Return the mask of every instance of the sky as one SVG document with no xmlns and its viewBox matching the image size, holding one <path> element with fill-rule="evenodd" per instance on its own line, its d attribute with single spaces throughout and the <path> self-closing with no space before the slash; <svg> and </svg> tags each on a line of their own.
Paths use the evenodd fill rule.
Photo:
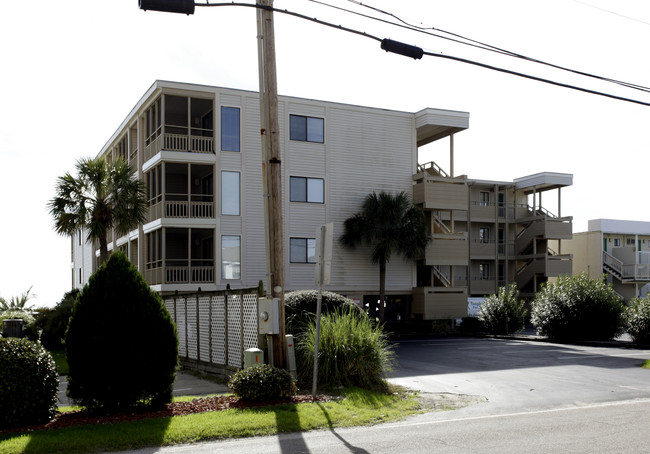
<svg viewBox="0 0 650 454">
<path fill-rule="evenodd" d="M 35 306 L 54 306 L 71 287 L 70 239 L 56 234 L 46 205 L 53 196 L 57 177 L 73 169 L 78 158 L 95 156 L 145 92 L 156 79 L 258 90 L 256 14 L 254 8 L 238 6 L 197 7 L 193 16 L 139 10 L 137 0 L 65 0 L 33 0 L 29 2 L 6 2 L 0 16 L 0 84 L 4 88 L 0 112 L 0 296 L 9 298 L 32 288 Z M 573 174 L 573 186 L 562 191 L 562 215 L 572 215 L 574 232 L 586 231 L 589 219 L 608 218 L 650 222 L 647 202 L 650 141 L 650 107 L 545 84 L 455 61 L 429 56 L 416 60 L 382 51 L 378 41 L 277 12 L 275 22 L 278 94 L 412 112 L 428 107 L 470 112 L 470 128 L 455 136 L 455 173 L 475 179 L 507 181 L 544 171 Z M 643 0 L 403 0 L 399 2 L 384 0 L 324 0 L 325 4 L 307 0 L 275 0 L 274 7 L 356 30 L 422 47 L 426 52 L 454 56 L 648 103 L 650 94 L 487 51 L 335 9 L 328 4 L 397 23 L 397 19 L 367 7 L 375 7 L 444 37 L 442 30 L 560 66 L 644 86 L 650 86 L 650 64 L 647 47 L 650 42 L 650 2 Z M 420 162 L 434 161 L 449 169 L 448 141 L 421 148 Z"/>
</svg>

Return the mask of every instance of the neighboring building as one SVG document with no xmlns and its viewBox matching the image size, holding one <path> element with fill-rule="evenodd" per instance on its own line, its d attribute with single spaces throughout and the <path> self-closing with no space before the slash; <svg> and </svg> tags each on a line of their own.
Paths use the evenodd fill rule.
<svg viewBox="0 0 650 454">
<path fill-rule="evenodd" d="M 607 219 L 597 219 L 588 221 L 588 231 L 574 234 L 573 239 L 565 244 L 565 250 L 572 253 L 574 257 L 574 273 L 587 272 L 590 277 L 599 278 L 605 275 L 608 281 L 612 284 L 615 291 L 628 300 L 638 296 L 645 296 L 650 289 L 650 222 L 631 221 Z"/>
<path fill-rule="evenodd" d="M 434 164 L 418 166 L 418 147 L 468 129 L 469 113 L 429 108 L 410 113 L 281 96 L 279 102 L 284 218 L 286 290 L 314 288 L 315 237 L 318 226 L 333 222 L 335 239 L 341 235 L 344 220 L 358 212 L 365 197 L 373 191 L 406 192 L 412 195 L 415 203 L 425 209 L 434 238 L 424 259 L 417 265 L 395 258 L 388 264 L 386 290 L 394 305 L 386 311 L 389 317 L 428 319 L 466 316 L 468 298 L 494 292 L 501 283 L 517 282 L 525 293 L 531 294 L 539 283 L 570 268 L 569 258 L 555 254 L 548 247 L 549 240 L 571 238 L 571 218 L 557 218 L 541 208 L 541 192 L 557 189 L 571 184 L 571 175 L 544 173 L 506 183 L 481 181 L 447 175 Z M 154 290 L 164 295 L 178 291 L 206 291 L 258 286 L 266 271 L 259 113 L 259 95 L 254 92 L 157 80 L 139 101 L 99 153 L 110 161 L 122 157 L 137 169 L 138 175 L 147 185 L 150 204 L 148 222 L 123 237 L 109 236 L 109 250 L 122 249 L 136 264 Z M 330 285 L 325 287 L 367 304 L 378 299 L 378 267 L 370 262 L 369 248 L 346 251 L 335 240 Z M 80 288 L 97 267 L 98 247 L 84 243 L 81 233 L 72 240 L 73 287 Z"/>
<path fill-rule="evenodd" d="M 562 241 L 572 237 L 572 217 L 561 216 L 561 188 L 572 185 L 572 175 L 545 172 L 517 179 L 512 182 L 473 180 L 463 176 L 456 177 L 449 175 L 434 163 L 418 166 L 418 172 L 414 177 L 414 203 L 423 208 L 430 223 L 433 240 L 417 270 L 418 285 L 414 292 L 412 311 L 426 319 L 457 318 L 467 315 L 468 298 L 482 299 L 485 295 L 496 293 L 499 287 L 515 282 L 523 298 L 531 298 L 540 285 L 549 279 L 572 272 L 571 254 L 563 254 Z M 542 206 L 542 195 L 549 191 L 557 192 L 558 214 L 553 214 Z"/>
</svg>

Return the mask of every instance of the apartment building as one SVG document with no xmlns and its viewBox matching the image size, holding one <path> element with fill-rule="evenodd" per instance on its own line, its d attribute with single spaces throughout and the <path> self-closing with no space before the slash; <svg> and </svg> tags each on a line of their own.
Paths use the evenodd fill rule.
<svg viewBox="0 0 650 454">
<path fill-rule="evenodd" d="M 434 163 L 418 165 L 418 172 L 414 176 L 414 203 L 423 209 L 427 217 L 433 239 L 424 258 L 417 264 L 417 286 L 413 291 L 413 301 L 411 312 L 425 319 L 459 318 L 467 315 L 469 301 L 480 301 L 487 295 L 497 292 L 499 287 L 515 282 L 522 298 L 531 298 L 540 285 L 550 278 L 572 273 L 572 256 L 562 251 L 563 241 L 572 237 L 572 217 L 561 215 L 561 190 L 572 185 L 572 175 L 546 172 L 519 178 L 511 182 L 504 182 L 469 179 L 466 175 L 454 177 Z M 544 207 L 543 197 L 550 194 L 556 202 L 557 213 L 553 213 Z"/>
<path fill-rule="evenodd" d="M 645 297 L 650 289 L 650 222 L 607 219 L 596 219 L 588 221 L 588 231 L 574 234 L 573 239 L 565 244 L 565 250 L 574 255 L 574 273 L 585 272 L 592 278 L 600 278 L 604 275 L 608 282 L 612 284 L 615 291 L 628 300 L 638 296 Z"/>
<path fill-rule="evenodd" d="M 450 137 L 469 127 L 469 113 L 431 108 L 413 113 L 280 96 L 279 107 L 283 195 L 285 282 L 286 291 L 314 288 L 316 230 L 325 223 L 334 223 L 334 238 L 341 236 L 344 220 L 358 212 L 365 197 L 373 191 L 407 192 L 426 213 L 433 239 L 425 257 L 415 265 L 395 257 L 387 266 L 386 292 L 391 304 L 386 312 L 388 318 L 421 320 L 465 317 L 469 298 L 491 293 L 507 282 L 517 282 L 524 294 L 531 296 L 540 281 L 570 271 L 570 257 L 561 254 L 559 240 L 571 237 L 571 218 L 551 214 L 542 207 L 542 194 L 560 190 L 571 184 L 572 175 L 544 173 L 505 183 L 451 176 L 434 163 L 418 165 L 418 147 Z M 124 236 L 109 235 L 109 250 L 123 250 L 155 291 L 163 295 L 181 291 L 207 291 L 253 287 L 266 280 L 265 238 L 258 92 L 164 81 L 156 81 L 138 102 L 98 154 L 110 161 L 120 158 L 127 160 L 147 186 L 149 205 L 148 222 Z M 379 267 L 370 262 L 370 248 L 344 249 L 335 240 L 329 290 L 344 294 L 365 305 L 378 299 Z M 97 266 L 98 246 L 85 243 L 85 236 L 78 234 L 72 240 L 72 287 L 81 288 Z M 549 246 L 554 239 L 559 245 L 554 251 Z"/>
</svg>

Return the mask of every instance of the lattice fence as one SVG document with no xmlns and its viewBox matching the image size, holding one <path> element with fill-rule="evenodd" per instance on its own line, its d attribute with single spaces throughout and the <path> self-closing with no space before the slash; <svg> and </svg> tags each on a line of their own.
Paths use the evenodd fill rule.
<svg viewBox="0 0 650 454">
<path fill-rule="evenodd" d="M 246 291 L 206 292 L 200 294 L 166 297 L 164 303 L 176 323 L 179 341 L 179 356 L 183 365 L 192 364 L 222 368 L 239 368 L 243 366 L 243 354 L 246 349 L 258 347 L 258 302 L 256 289 Z"/>
</svg>

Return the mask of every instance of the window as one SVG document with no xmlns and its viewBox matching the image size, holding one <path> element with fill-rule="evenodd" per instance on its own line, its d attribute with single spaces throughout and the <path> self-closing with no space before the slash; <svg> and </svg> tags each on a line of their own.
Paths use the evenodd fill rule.
<svg viewBox="0 0 650 454">
<path fill-rule="evenodd" d="M 296 115 L 290 115 L 290 140 L 324 143 L 324 119 L 322 118 L 309 117 Z"/>
<path fill-rule="evenodd" d="M 147 191 L 150 207 L 162 201 L 162 180 L 161 173 L 162 167 L 158 165 L 146 174 L 146 179 Z"/>
<path fill-rule="evenodd" d="M 79 284 L 80 284 L 84 283 L 82 281 L 82 269 L 81 266 L 78 270 Z"/>
<path fill-rule="evenodd" d="M 290 263 L 315 263 L 316 261 L 315 253 L 316 245 L 316 239 L 310 238 L 290 238 Z"/>
<path fill-rule="evenodd" d="M 222 279 L 241 279 L 241 253 L 240 251 L 241 239 L 239 235 L 224 235 L 221 237 L 222 241 L 222 270 L 221 275 Z"/>
<path fill-rule="evenodd" d="M 222 207 L 221 212 L 222 215 L 231 215 L 240 216 L 240 172 L 221 171 L 222 178 L 221 187 L 221 203 Z"/>
<path fill-rule="evenodd" d="M 240 152 L 240 108 L 221 106 L 221 151 L 231 151 Z"/>
<path fill-rule="evenodd" d="M 290 177 L 290 201 L 295 202 L 324 203 L 324 179 L 317 178 L 295 177 Z"/>
<path fill-rule="evenodd" d="M 483 228 L 479 228 L 479 242 L 482 243 L 489 243 L 489 228 L 485 227 L 481 227 Z"/>
<path fill-rule="evenodd" d="M 634 246 L 635 244 L 635 240 L 632 238 L 627 238 L 626 241 L 626 245 L 629 246 Z"/>
<path fill-rule="evenodd" d="M 487 264 L 480 264 L 479 267 L 479 271 L 480 275 L 479 279 L 482 280 L 489 280 L 490 278 L 490 265 L 486 263 Z"/>
<path fill-rule="evenodd" d="M 479 204 L 481 206 L 489 206 L 490 202 L 490 193 L 487 191 L 480 191 Z"/>
<path fill-rule="evenodd" d="M 614 247 L 620 247 L 620 240 L 619 238 L 615 238 L 614 241 Z"/>
</svg>

